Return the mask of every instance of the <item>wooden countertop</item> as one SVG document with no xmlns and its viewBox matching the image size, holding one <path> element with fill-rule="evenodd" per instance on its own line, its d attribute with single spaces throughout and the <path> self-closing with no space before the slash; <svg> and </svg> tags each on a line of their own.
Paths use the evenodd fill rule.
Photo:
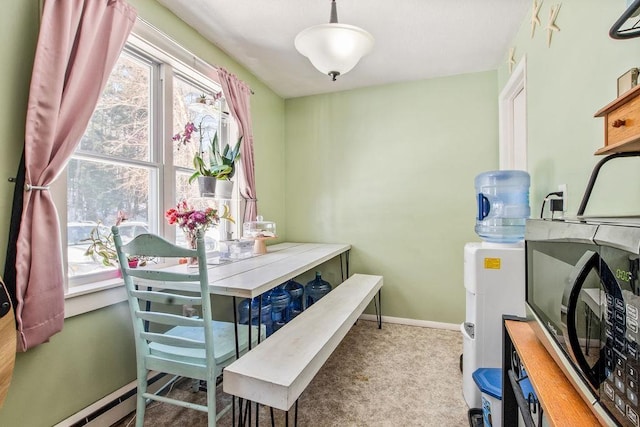
<svg viewBox="0 0 640 427">
<path fill-rule="evenodd" d="M 530 379 L 532 385 L 542 406 L 548 422 L 553 426 L 597 426 L 601 425 L 588 404 L 584 401 L 539 340 L 528 322 L 505 320 L 505 326 Z"/>
</svg>

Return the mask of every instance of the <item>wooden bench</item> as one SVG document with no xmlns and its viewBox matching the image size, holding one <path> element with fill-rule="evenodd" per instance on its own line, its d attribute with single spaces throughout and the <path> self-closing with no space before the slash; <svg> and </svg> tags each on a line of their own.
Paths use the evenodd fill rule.
<svg viewBox="0 0 640 427">
<path fill-rule="evenodd" d="M 223 372 L 223 388 L 226 393 L 248 400 L 285 411 L 289 410 L 370 302 L 384 285 L 382 276 L 354 274 L 259 345 L 225 368 Z"/>
</svg>

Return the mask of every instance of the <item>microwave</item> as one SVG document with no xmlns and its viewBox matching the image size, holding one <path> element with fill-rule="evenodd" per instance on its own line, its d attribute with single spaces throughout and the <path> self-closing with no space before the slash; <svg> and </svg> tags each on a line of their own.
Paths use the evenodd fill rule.
<svg viewBox="0 0 640 427">
<path fill-rule="evenodd" d="M 585 400 L 592 405 L 595 413 L 606 425 L 640 426 L 640 282 L 639 278 L 640 250 L 640 220 L 631 218 L 624 220 L 553 220 L 533 219 L 527 220 L 525 236 L 526 266 L 526 302 L 529 315 L 534 318 L 533 326 L 537 336 Z"/>
</svg>

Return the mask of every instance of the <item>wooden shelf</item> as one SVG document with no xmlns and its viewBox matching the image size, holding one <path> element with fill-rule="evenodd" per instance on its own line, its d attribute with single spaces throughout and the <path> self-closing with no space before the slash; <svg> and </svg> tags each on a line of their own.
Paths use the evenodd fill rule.
<svg viewBox="0 0 640 427">
<path fill-rule="evenodd" d="M 610 145 L 601 148 L 594 153 L 596 155 L 606 155 L 621 152 L 631 152 L 640 151 L 640 138 L 635 137 L 628 140 L 624 140 L 620 142 Z"/>
<path fill-rule="evenodd" d="M 525 369 L 542 407 L 547 420 L 551 426 L 597 426 L 601 425 L 591 408 L 580 396 L 573 386 L 536 336 L 529 322 L 505 320 L 505 327 Z"/>
<path fill-rule="evenodd" d="M 604 117 L 604 138 L 605 142 L 604 147 L 596 151 L 594 155 L 602 155 L 623 152 L 640 151 L 640 85 L 637 85 L 620 96 L 595 113 L 593 117 Z"/>
</svg>

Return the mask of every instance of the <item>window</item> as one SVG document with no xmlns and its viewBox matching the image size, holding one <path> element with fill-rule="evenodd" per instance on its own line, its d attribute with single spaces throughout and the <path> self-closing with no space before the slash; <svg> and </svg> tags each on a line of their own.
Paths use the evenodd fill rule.
<svg viewBox="0 0 640 427">
<path fill-rule="evenodd" d="M 235 190 L 234 203 L 199 197 L 197 184 L 188 182 L 193 172 L 193 157 L 196 151 L 204 151 L 216 133 L 222 146 L 231 140 L 234 134 L 219 85 L 199 71 L 176 59 L 175 51 L 186 53 L 165 39 L 159 44 L 152 44 L 133 34 L 114 68 L 87 128 L 65 171 L 66 186 L 54 193 L 60 213 L 63 241 L 67 248 L 65 261 L 68 280 L 68 294 L 82 290 L 91 292 L 92 285 L 109 281 L 117 285 L 119 273 L 115 263 L 104 265 L 99 257 L 86 255 L 92 231 L 109 234 L 119 215 L 124 214 L 127 220 L 121 224 L 123 240 L 129 240 L 139 234 L 150 231 L 182 244 L 187 244 L 181 231 L 167 225 L 164 219 L 164 210 L 185 198 L 198 207 L 213 206 L 221 209 L 221 203 L 227 203 L 237 218 L 237 184 Z M 223 221 L 220 227 L 207 232 L 206 240 L 212 250 L 218 240 L 239 235 L 239 225 L 233 226 Z M 202 127 L 202 141 L 199 134 L 192 144 L 182 145 L 173 142 L 171 136 L 181 131 L 188 121 Z M 166 53 L 165 48 L 173 51 L 171 55 Z"/>
</svg>

